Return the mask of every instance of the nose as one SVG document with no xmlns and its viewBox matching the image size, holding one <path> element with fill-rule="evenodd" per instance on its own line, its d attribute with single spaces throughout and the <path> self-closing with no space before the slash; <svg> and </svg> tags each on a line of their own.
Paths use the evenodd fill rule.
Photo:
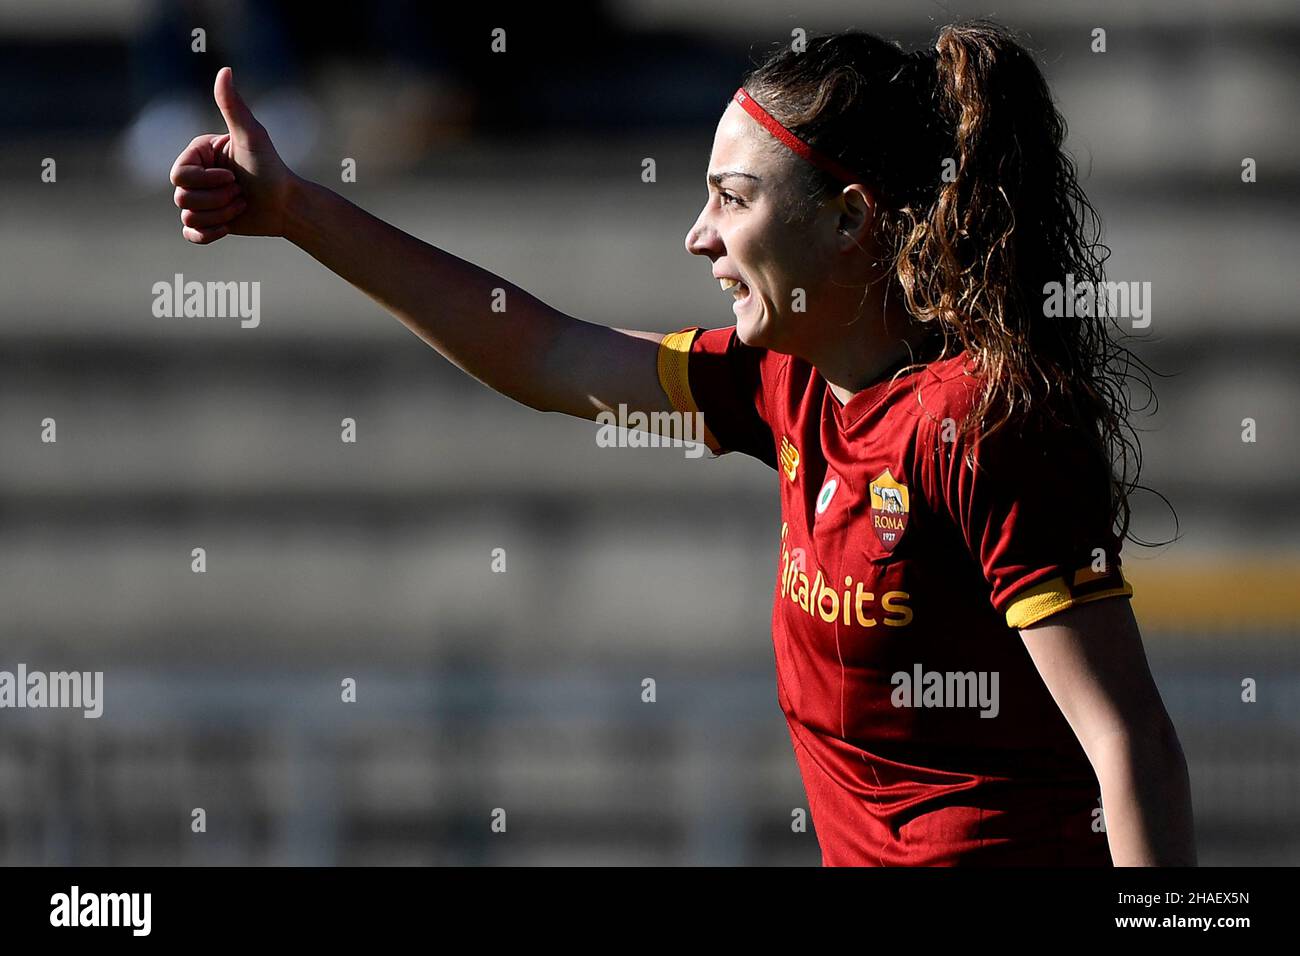
<svg viewBox="0 0 1300 956">
<path fill-rule="evenodd" d="M 685 238 L 685 247 L 687 252 L 693 255 L 712 255 L 716 258 L 722 254 L 721 243 L 716 231 L 707 222 L 707 208 L 702 211 L 694 224 L 688 231 Z"/>
</svg>

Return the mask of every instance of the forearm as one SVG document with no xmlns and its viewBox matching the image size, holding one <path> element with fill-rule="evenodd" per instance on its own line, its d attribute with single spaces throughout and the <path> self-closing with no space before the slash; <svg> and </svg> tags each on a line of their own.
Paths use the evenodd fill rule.
<svg viewBox="0 0 1300 956">
<path fill-rule="evenodd" d="M 1097 746 L 1093 762 L 1101 787 L 1106 829 L 1113 861 L 1116 866 L 1195 866 L 1196 862 L 1189 778 L 1185 759 L 1172 725 L 1162 731 L 1137 737 L 1116 736 Z"/>
<path fill-rule="evenodd" d="M 284 235 L 287 239 L 394 314 L 408 328 L 461 369 L 500 392 L 535 408 L 547 409 L 553 391 L 545 380 L 548 353 L 578 321 L 561 313 L 498 276 L 399 230 L 318 184 L 296 180 L 285 213 Z"/>
</svg>

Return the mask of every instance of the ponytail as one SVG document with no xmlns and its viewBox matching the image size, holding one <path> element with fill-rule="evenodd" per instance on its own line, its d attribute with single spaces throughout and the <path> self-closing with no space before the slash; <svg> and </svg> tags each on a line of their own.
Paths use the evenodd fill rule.
<svg viewBox="0 0 1300 956">
<path fill-rule="evenodd" d="M 967 351 L 984 383 L 984 397 L 972 416 L 987 433 L 1040 407 L 1047 416 L 1077 422 L 1095 418 L 1096 407 L 1080 389 L 1096 370 L 1085 367 L 1096 352 L 1076 340 L 1083 329 L 1070 330 L 1043 316 L 1043 286 L 1071 271 L 1081 279 L 1101 279 L 1106 251 L 1098 242 L 1099 223 L 1077 184 L 1072 160 L 1061 150 L 1066 128 L 1042 76 L 1029 54 L 997 26 L 979 22 L 944 27 L 937 38 L 933 106 L 951 133 L 949 154 L 943 158 L 937 196 L 931 205 L 905 211 L 895 224 L 894 269 L 910 310 L 919 320 L 936 322 L 948 343 Z"/>
</svg>

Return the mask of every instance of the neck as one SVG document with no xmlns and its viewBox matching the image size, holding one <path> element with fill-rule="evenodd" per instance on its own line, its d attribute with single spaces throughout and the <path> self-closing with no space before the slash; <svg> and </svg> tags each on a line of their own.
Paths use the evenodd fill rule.
<svg viewBox="0 0 1300 956">
<path fill-rule="evenodd" d="M 842 405 L 867 388 L 877 383 L 909 360 L 911 353 L 905 342 L 896 342 L 892 348 L 872 353 L 871 359 L 864 359 L 863 364 L 851 369 L 828 369 L 820 365 L 815 366 L 826 381 L 832 393 Z"/>
<path fill-rule="evenodd" d="M 884 379 L 901 365 L 911 360 L 915 348 L 924 337 L 924 330 L 911 320 L 901 305 L 895 301 L 883 314 L 876 303 L 876 309 L 866 311 L 858 322 L 846 329 L 845 333 L 816 351 L 820 354 L 806 357 L 826 381 L 833 395 L 843 405 L 860 392 Z"/>
</svg>

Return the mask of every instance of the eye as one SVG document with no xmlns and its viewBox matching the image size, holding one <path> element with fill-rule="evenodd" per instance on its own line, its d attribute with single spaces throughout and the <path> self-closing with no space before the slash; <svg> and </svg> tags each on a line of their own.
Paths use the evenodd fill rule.
<svg viewBox="0 0 1300 956">
<path fill-rule="evenodd" d="M 743 203 L 739 197 L 725 191 L 719 191 L 720 203 L 723 207 L 733 204 L 743 205 Z"/>
</svg>

